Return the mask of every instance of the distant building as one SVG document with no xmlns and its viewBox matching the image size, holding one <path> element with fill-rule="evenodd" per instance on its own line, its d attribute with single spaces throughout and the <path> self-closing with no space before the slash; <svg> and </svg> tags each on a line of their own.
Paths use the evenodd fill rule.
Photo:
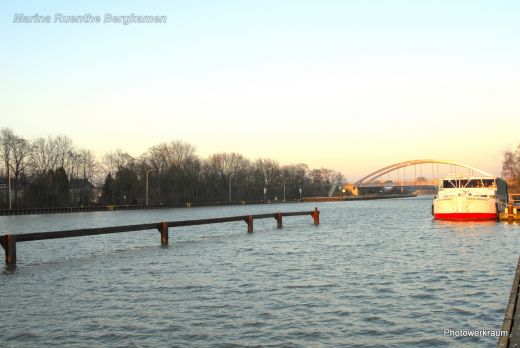
<svg viewBox="0 0 520 348">
<path fill-rule="evenodd" d="M 86 205 L 90 204 L 92 202 L 97 202 L 101 193 L 101 189 L 96 187 L 87 179 L 71 179 L 69 182 L 70 189 L 72 202 L 73 204 Z"/>
</svg>

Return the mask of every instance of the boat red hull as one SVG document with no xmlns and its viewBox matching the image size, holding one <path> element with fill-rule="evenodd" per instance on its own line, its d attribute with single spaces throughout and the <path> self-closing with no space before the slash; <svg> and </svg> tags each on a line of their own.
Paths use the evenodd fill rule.
<svg viewBox="0 0 520 348">
<path fill-rule="evenodd" d="M 496 213 L 438 213 L 434 214 L 434 219 L 447 220 L 488 220 L 497 219 L 497 216 L 498 217 Z"/>
</svg>

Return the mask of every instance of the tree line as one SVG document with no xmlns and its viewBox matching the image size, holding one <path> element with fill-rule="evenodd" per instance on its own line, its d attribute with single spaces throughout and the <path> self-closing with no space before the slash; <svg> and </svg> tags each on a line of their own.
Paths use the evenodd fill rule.
<svg viewBox="0 0 520 348">
<path fill-rule="evenodd" d="M 103 205 L 146 204 L 146 183 L 148 183 L 148 204 L 163 204 L 195 202 L 278 200 L 286 200 L 298 199 L 304 196 L 322 196 L 337 192 L 337 187 L 345 181 L 341 173 L 325 168 L 311 169 L 305 164 L 282 165 L 271 159 L 262 158 L 251 160 L 238 153 L 217 153 L 205 158 L 198 157 L 194 145 L 176 140 L 155 145 L 137 158 L 120 149 L 104 154 L 99 162 L 90 150 L 77 148 L 69 137 L 63 135 L 26 139 L 16 134 L 9 128 L 4 128 L 0 130 L 1 188 L 1 208 L 9 208 L 9 193 L 7 188 L 11 187 L 11 208 L 82 206 L 98 204 Z"/>
<path fill-rule="evenodd" d="M 502 163 L 502 175 L 508 183 L 510 193 L 520 193 L 520 143 L 515 150 L 506 151 L 504 154 L 504 159 Z"/>
</svg>

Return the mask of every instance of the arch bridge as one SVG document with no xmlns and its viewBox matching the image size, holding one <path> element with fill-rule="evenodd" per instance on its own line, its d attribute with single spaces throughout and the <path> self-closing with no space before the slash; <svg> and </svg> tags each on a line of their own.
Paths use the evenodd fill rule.
<svg viewBox="0 0 520 348">
<path fill-rule="evenodd" d="M 391 191 L 395 193 L 410 190 L 422 191 L 429 193 L 436 190 L 439 178 L 448 174 L 457 174 L 457 168 L 462 168 L 466 171 L 465 174 L 472 175 L 494 176 L 482 170 L 465 164 L 450 161 L 435 159 L 418 159 L 393 164 L 379 169 L 365 176 L 357 181 L 353 184 L 349 184 L 345 188 L 350 191 L 355 195 L 360 195 L 374 193 L 380 193 L 384 191 Z M 439 170 L 439 165 L 444 166 L 449 166 L 447 173 L 444 167 Z"/>
</svg>

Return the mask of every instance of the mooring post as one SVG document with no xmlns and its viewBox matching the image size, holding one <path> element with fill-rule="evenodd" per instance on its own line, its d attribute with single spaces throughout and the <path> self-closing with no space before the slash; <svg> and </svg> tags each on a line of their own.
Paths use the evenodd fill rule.
<svg viewBox="0 0 520 348">
<path fill-rule="evenodd" d="M 166 222 L 161 222 L 160 225 L 161 241 L 161 246 L 168 246 L 168 223 Z"/>
<path fill-rule="evenodd" d="M 314 225 L 319 225 L 319 217 L 320 213 L 317 207 L 314 208 L 316 209 L 312 212 L 312 216 L 314 221 Z"/>
<path fill-rule="evenodd" d="M 278 212 L 275 217 L 277 221 L 277 228 L 280 229 L 282 228 L 282 213 L 280 212 Z"/>
<path fill-rule="evenodd" d="M 5 262 L 8 264 L 12 264 L 16 263 L 16 237 L 12 235 L 4 235 L 4 240 L 5 258 Z"/>
<path fill-rule="evenodd" d="M 510 203 L 508 205 L 507 211 L 508 209 L 508 222 L 513 222 L 514 218 L 513 211 L 513 205 L 514 204 Z"/>
<path fill-rule="evenodd" d="M 247 232 L 249 233 L 253 233 L 253 217 L 252 215 L 248 215 L 246 218 L 247 228 Z"/>
</svg>

